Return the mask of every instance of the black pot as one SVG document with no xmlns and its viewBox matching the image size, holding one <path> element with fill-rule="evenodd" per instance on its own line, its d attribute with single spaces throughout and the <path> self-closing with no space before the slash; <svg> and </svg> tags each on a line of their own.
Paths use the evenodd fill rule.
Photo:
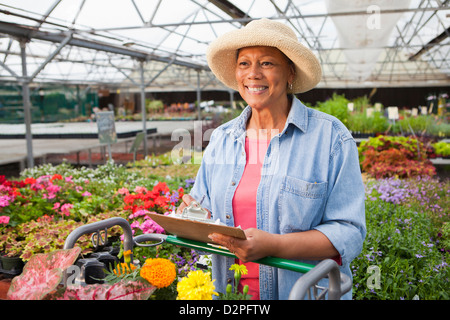
<svg viewBox="0 0 450 320">
<path fill-rule="evenodd" d="M 7 275 L 11 275 L 13 276 L 21 274 L 24 266 L 24 261 L 19 257 L 14 257 L 0 256 L 0 273 L 3 273 Z"/>
</svg>

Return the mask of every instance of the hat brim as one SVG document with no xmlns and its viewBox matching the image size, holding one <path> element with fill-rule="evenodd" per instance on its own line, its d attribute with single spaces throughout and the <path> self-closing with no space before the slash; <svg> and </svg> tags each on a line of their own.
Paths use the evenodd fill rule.
<svg viewBox="0 0 450 320">
<path fill-rule="evenodd" d="M 295 78 L 292 84 L 292 89 L 288 89 L 288 93 L 300 93 L 308 91 L 315 87 L 320 82 L 322 75 L 322 70 L 319 62 L 315 55 L 308 48 L 301 44 L 298 40 L 269 28 L 265 29 L 253 28 L 242 28 L 227 33 L 218 38 L 209 45 L 207 52 L 207 59 L 209 67 L 218 79 L 228 87 L 238 91 L 238 84 L 235 77 L 235 72 L 237 56 L 237 50 L 245 47 L 262 46 L 266 46 L 278 48 L 282 52 L 295 64 Z"/>
</svg>

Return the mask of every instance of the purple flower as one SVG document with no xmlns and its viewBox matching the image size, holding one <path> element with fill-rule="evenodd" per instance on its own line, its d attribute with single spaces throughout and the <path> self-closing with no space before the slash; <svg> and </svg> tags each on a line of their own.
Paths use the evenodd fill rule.
<svg viewBox="0 0 450 320">
<path fill-rule="evenodd" d="M 194 184 L 195 180 L 196 179 L 186 179 L 185 182 L 185 188 L 188 188 Z"/>
</svg>

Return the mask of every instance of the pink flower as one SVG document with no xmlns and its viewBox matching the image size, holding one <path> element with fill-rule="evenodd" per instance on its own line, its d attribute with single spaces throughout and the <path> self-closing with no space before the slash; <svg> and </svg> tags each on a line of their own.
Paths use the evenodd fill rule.
<svg viewBox="0 0 450 320">
<path fill-rule="evenodd" d="M 8 216 L 0 216 L 0 224 L 8 224 L 10 219 L 10 217 Z"/>
<path fill-rule="evenodd" d="M 60 203 L 58 202 L 56 202 L 53 207 L 53 210 L 58 211 L 58 210 L 60 207 Z"/>
<path fill-rule="evenodd" d="M 61 214 L 64 215 L 69 216 L 70 212 L 70 209 L 74 208 L 73 207 L 73 205 L 69 203 L 68 203 L 61 205 Z"/>
<path fill-rule="evenodd" d="M 148 190 L 144 187 L 140 186 L 136 186 L 134 190 L 135 193 L 146 193 Z"/>
<path fill-rule="evenodd" d="M 136 218 L 142 216 L 147 216 L 145 215 L 149 212 L 147 210 L 143 209 L 144 210 L 139 210 L 132 214 L 130 214 L 128 218 L 131 219 Z"/>
<path fill-rule="evenodd" d="M 118 192 L 119 194 L 124 195 L 129 195 L 129 191 L 128 189 L 124 187 L 124 188 L 119 189 Z"/>
<path fill-rule="evenodd" d="M 2 195 L 4 196 L 0 196 L 0 207 L 7 207 L 9 204 L 11 199 L 12 198 L 7 195 Z"/>
<path fill-rule="evenodd" d="M 89 192 L 87 191 L 83 193 L 82 196 L 87 197 L 91 196 L 92 194 Z"/>
</svg>

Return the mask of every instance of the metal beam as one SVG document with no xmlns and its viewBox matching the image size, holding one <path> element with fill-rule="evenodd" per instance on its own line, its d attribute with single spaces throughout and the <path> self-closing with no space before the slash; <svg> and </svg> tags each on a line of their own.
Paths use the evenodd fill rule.
<svg viewBox="0 0 450 320">
<path fill-rule="evenodd" d="M 72 37 L 67 44 L 73 46 L 127 56 L 140 60 L 152 60 L 169 63 L 173 60 L 171 57 L 163 57 L 145 52 L 132 49 L 125 47 L 121 47 L 101 42 L 88 40 Z M 7 34 L 17 38 L 31 39 L 35 39 L 57 43 L 61 43 L 66 39 L 66 35 L 62 33 L 53 33 L 40 31 L 35 28 L 12 23 L 9 23 L 0 21 L 0 33 Z M 193 63 L 175 59 L 174 64 L 195 69 L 209 70 L 209 68 L 205 65 Z"/>
<path fill-rule="evenodd" d="M 231 17 L 235 19 L 246 18 L 250 18 L 247 14 L 230 2 L 226 0 L 208 0 L 209 2 L 213 4 L 224 12 Z M 245 25 L 249 22 L 244 21 L 240 21 L 241 25 Z"/>
<path fill-rule="evenodd" d="M 155 24 L 143 26 L 114 27 L 110 28 L 97 28 L 96 31 L 107 31 L 124 30 L 148 28 L 159 28 L 189 25 L 219 24 L 222 23 L 247 23 L 255 19 L 260 19 L 260 17 L 247 17 L 241 18 L 227 19 L 200 21 L 189 21 L 177 23 Z M 278 17 L 272 17 L 269 19 L 275 20 L 298 19 L 307 19 L 331 17 L 361 15 L 366 16 L 372 14 L 372 13 L 364 11 L 351 11 L 347 12 L 326 13 L 308 14 L 297 14 Z M 444 6 L 442 7 L 418 8 L 392 9 L 380 10 L 381 15 L 385 14 L 402 13 L 414 12 L 431 11 L 450 10 L 450 6 Z"/>
<path fill-rule="evenodd" d="M 31 81 L 38 75 L 40 71 L 44 69 L 47 64 L 55 57 L 70 40 L 72 38 L 72 34 L 70 31 L 69 33 L 66 37 L 58 46 L 54 52 L 48 56 L 44 62 L 43 62 L 39 68 L 35 70 L 35 71 L 30 77 L 29 81 Z"/>
<path fill-rule="evenodd" d="M 431 40 L 425 45 L 415 54 L 408 58 L 409 61 L 414 61 L 427 52 L 432 48 L 440 43 L 449 37 L 450 33 L 450 27 L 445 30 L 439 35 L 433 39 Z"/>
</svg>

